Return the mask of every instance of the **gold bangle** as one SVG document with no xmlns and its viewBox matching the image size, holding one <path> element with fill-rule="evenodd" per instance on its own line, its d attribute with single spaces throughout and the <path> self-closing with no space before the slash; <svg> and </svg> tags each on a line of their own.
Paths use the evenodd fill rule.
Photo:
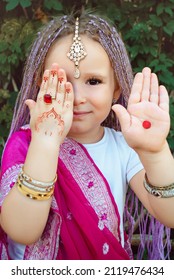
<svg viewBox="0 0 174 280">
<path fill-rule="evenodd" d="M 49 193 L 42 193 L 32 192 L 26 188 L 26 190 L 23 185 L 18 183 L 19 182 L 16 182 L 16 186 L 19 191 L 25 196 L 31 199 L 36 200 L 47 200 L 52 197 L 54 190 L 53 190 Z"/>
<path fill-rule="evenodd" d="M 46 195 L 44 196 L 52 194 L 54 191 L 54 189 L 50 190 L 52 191 L 46 192 L 38 192 L 34 190 L 30 189 L 26 186 L 20 182 L 18 180 L 17 182 L 18 186 L 23 190 L 26 192 L 27 192 L 34 195 L 40 195 L 38 196 L 42 195 Z"/>
</svg>

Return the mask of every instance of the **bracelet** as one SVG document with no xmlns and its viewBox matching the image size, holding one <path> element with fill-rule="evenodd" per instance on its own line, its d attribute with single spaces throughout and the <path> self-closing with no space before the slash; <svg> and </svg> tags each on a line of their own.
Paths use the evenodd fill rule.
<svg viewBox="0 0 174 280">
<path fill-rule="evenodd" d="M 37 200 L 47 200 L 52 197 L 52 196 L 54 192 L 54 184 L 57 179 L 57 175 L 56 175 L 54 180 L 50 182 L 46 183 L 38 181 L 35 180 L 30 177 L 24 173 L 23 169 L 22 169 L 19 174 L 16 182 L 16 186 L 19 191 L 25 196 L 32 199 Z"/>
<path fill-rule="evenodd" d="M 52 197 L 54 190 L 54 189 L 48 193 L 39 193 L 29 190 L 27 190 L 29 189 L 17 181 L 16 184 L 18 190 L 25 196 L 31 199 L 36 200 L 47 200 Z"/>
<path fill-rule="evenodd" d="M 151 184 L 150 183 L 148 179 L 146 172 L 145 175 L 145 179 L 146 183 L 150 186 L 148 187 L 158 190 L 162 191 L 160 190 L 170 190 L 174 188 L 174 183 L 171 184 L 166 186 L 155 186 Z"/>
<path fill-rule="evenodd" d="M 22 179 L 20 175 L 18 178 L 18 182 L 23 184 L 23 185 L 27 187 L 31 190 L 42 192 L 45 192 L 49 193 L 54 187 L 54 185 L 52 185 L 48 187 L 38 187 L 32 184 L 30 184 L 27 180 L 26 182 L 23 178 Z"/>
<path fill-rule="evenodd" d="M 18 186 L 25 191 L 35 195 L 41 194 L 46 195 L 44 194 L 48 195 L 54 191 L 54 189 L 51 189 L 48 193 L 48 191 L 41 190 L 43 191 L 37 191 L 33 189 L 29 188 L 23 184 L 23 183 L 18 180 L 17 183 Z"/>
<path fill-rule="evenodd" d="M 171 184 L 167 186 L 160 187 L 151 185 L 148 180 L 146 173 L 145 175 L 144 182 L 144 186 L 147 191 L 154 196 L 160 198 L 169 198 L 174 196 L 174 183 Z"/>
<path fill-rule="evenodd" d="M 29 176 L 23 171 L 23 166 L 19 175 L 22 179 L 36 186 L 45 187 L 49 187 L 53 185 L 54 185 L 54 184 L 57 180 L 57 174 L 55 177 L 53 181 L 45 183 L 46 182 L 41 182 L 33 179 Z"/>
</svg>

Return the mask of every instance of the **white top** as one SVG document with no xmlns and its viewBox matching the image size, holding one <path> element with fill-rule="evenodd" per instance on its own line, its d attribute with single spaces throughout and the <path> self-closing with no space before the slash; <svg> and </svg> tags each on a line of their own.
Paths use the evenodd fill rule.
<svg viewBox="0 0 174 280">
<path fill-rule="evenodd" d="M 120 229 L 122 247 L 124 244 L 123 214 L 124 208 L 126 195 L 128 184 L 134 175 L 144 168 L 140 161 L 139 157 L 133 149 L 129 147 L 124 138 L 121 132 L 117 132 L 113 129 L 105 128 L 104 132 L 104 136 L 99 142 L 92 144 L 85 144 L 83 145 L 87 150 L 91 157 L 94 161 L 106 179 L 109 184 L 112 193 L 116 202 L 120 216 Z"/>
<path fill-rule="evenodd" d="M 133 149 L 128 146 L 121 132 L 116 132 L 115 130 L 108 128 L 104 128 L 104 135 L 102 139 L 98 142 L 93 144 L 85 144 L 83 145 L 87 150 L 91 157 L 94 161 L 106 179 L 110 187 L 115 200 L 117 205 L 120 216 L 120 229 L 122 247 L 124 244 L 123 214 L 124 208 L 126 195 L 128 184 L 133 176 L 141 170 L 144 169 L 140 161 L 138 156 Z M 13 259 L 23 259 L 24 252 L 26 246 L 16 243 L 9 239 L 9 246 L 8 246 L 10 257 Z"/>
</svg>

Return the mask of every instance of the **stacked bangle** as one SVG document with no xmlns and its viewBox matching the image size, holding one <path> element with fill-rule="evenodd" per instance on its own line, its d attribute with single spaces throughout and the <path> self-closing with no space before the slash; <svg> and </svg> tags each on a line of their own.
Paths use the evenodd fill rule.
<svg viewBox="0 0 174 280">
<path fill-rule="evenodd" d="M 33 179 L 24 172 L 23 169 L 22 169 L 18 176 L 18 178 L 16 184 L 18 190 L 25 196 L 35 200 L 47 200 L 52 197 L 52 196 L 54 192 L 54 185 L 57 179 L 57 176 L 55 176 L 55 178 L 53 181 L 49 182 L 43 182 L 37 181 Z"/>
<path fill-rule="evenodd" d="M 24 185 L 20 184 L 19 185 L 17 181 L 17 187 L 20 192 L 27 197 L 28 197 L 35 200 L 47 200 L 52 197 L 53 193 L 53 191 L 52 191 L 49 193 L 43 193 L 45 192 L 41 193 L 33 192 L 30 190 L 28 192 L 28 189 L 25 189 Z"/>
<path fill-rule="evenodd" d="M 144 186 L 145 188 L 148 192 L 156 197 L 161 198 L 169 198 L 174 196 L 174 183 L 171 184 L 166 186 L 160 186 L 162 187 L 152 185 L 148 180 L 147 176 L 145 173 Z"/>
<path fill-rule="evenodd" d="M 48 187 L 52 185 L 54 185 L 54 183 L 55 183 L 57 179 L 57 174 L 55 177 L 53 181 L 49 182 L 43 182 L 37 181 L 33 179 L 24 172 L 23 168 L 22 167 L 20 174 L 19 172 L 19 176 L 20 176 L 26 181 L 33 184 L 33 185 L 38 186 L 44 187 Z"/>
<path fill-rule="evenodd" d="M 43 191 L 47 192 L 51 191 L 54 187 L 54 184 L 51 183 L 47 186 L 45 187 L 41 186 L 43 187 L 39 187 L 39 185 L 36 185 L 30 181 L 30 183 L 22 178 L 20 175 L 20 173 L 18 177 L 18 182 L 22 183 L 22 184 L 32 190 L 37 191 L 43 192 Z"/>
</svg>

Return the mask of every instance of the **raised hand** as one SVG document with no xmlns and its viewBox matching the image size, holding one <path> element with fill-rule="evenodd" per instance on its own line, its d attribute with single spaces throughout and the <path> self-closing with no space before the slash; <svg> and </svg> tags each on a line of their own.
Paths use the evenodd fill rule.
<svg viewBox="0 0 174 280">
<path fill-rule="evenodd" d="M 36 102 L 32 100 L 26 100 L 25 104 L 29 107 L 30 113 L 30 125 L 32 132 L 32 137 L 42 136 L 42 138 L 51 140 L 52 139 L 58 143 L 62 143 L 68 132 L 71 126 L 73 117 L 73 89 L 71 83 L 67 81 L 66 75 L 64 69 L 59 69 L 57 64 L 53 64 L 51 70 L 45 70 L 42 81 L 39 93 L 38 94 Z"/>
<path fill-rule="evenodd" d="M 128 104 L 127 111 L 123 106 L 119 105 L 114 105 L 112 108 L 116 114 L 120 122 L 121 126 L 122 132 L 129 146 L 133 148 L 138 151 L 154 152 L 158 152 L 162 150 L 170 127 L 169 106 L 169 99 L 167 91 L 164 86 L 159 86 L 158 81 L 156 74 L 152 73 L 150 69 L 146 67 L 143 69 L 142 73 L 137 73 L 134 80 Z M 148 129 L 143 126 L 143 121 L 148 121 L 151 125 Z"/>
</svg>

